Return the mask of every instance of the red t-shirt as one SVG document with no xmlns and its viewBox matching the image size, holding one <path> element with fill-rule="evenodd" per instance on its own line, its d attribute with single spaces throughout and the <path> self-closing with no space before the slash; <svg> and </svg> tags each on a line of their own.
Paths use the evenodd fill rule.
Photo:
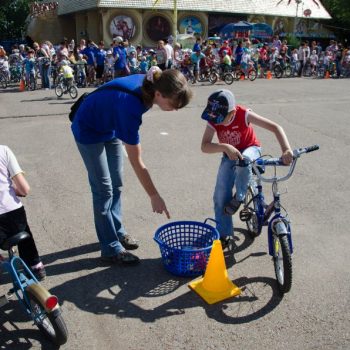
<svg viewBox="0 0 350 350">
<path fill-rule="evenodd" d="M 239 105 L 236 105 L 236 113 L 233 119 L 229 124 L 225 125 L 216 125 L 210 122 L 209 121 L 209 125 L 215 129 L 218 138 L 220 143 L 224 143 L 232 145 L 236 148 L 241 152 L 247 148 L 251 146 L 261 146 L 260 142 L 257 138 L 253 128 L 250 124 L 247 123 L 247 116 L 249 109 Z"/>
</svg>

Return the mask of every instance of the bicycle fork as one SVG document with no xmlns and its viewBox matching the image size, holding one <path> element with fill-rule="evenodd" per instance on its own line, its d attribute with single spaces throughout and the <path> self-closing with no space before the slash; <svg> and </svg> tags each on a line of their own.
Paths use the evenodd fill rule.
<svg viewBox="0 0 350 350">
<path fill-rule="evenodd" d="M 290 222 L 286 217 L 281 214 L 280 199 L 280 195 L 278 191 L 274 189 L 274 198 L 272 202 L 272 206 L 270 216 L 274 210 L 275 215 L 273 217 L 269 222 L 268 227 L 268 239 L 269 255 L 274 257 L 275 250 L 273 244 L 274 241 L 273 236 L 279 236 L 286 235 L 288 239 L 291 254 L 293 253 L 293 249 L 291 229 Z M 268 210 L 266 210 L 265 215 L 267 214 Z"/>
</svg>

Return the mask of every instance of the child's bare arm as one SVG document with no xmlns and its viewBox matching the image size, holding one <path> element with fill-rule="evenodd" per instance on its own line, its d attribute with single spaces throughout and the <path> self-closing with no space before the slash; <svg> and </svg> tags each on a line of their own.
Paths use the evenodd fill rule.
<svg viewBox="0 0 350 350">
<path fill-rule="evenodd" d="M 227 144 L 220 143 L 216 143 L 212 142 L 215 132 L 211 127 L 207 126 L 204 132 L 202 140 L 201 147 L 202 152 L 207 153 L 226 153 L 229 159 L 234 160 L 239 159 L 243 159 L 243 157 L 239 151 L 234 146 Z"/>
<path fill-rule="evenodd" d="M 30 187 L 28 183 L 23 174 L 24 173 L 17 173 L 12 179 L 12 186 L 14 189 L 17 196 L 24 197 L 28 195 L 30 190 Z"/>
<path fill-rule="evenodd" d="M 288 139 L 282 127 L 278 124 L 268 119 L 263 117 L 252 111 L 249 110 L 247 120 L 248 122 L 261 127 L 274 133 L 280 145 L 282 152 L 282 159 L 285 164 L 290 164 L 293 159 L 293 153 L 290 146 Z"/>
</svg>

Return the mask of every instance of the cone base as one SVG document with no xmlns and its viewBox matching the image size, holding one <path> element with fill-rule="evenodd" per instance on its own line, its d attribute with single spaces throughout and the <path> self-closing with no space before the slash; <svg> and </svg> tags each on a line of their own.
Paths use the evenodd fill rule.
<svg viewBox="0 0 350 350">
<path fill-rule="evenodd" d="M 203 282 L 204 278 L 202 278 L 198 280 L 193 282 L 188 285 L 190 289 L 191 289 L 201 296 L 208 304 L 213 304 L 218 302 L 241 294 L 241 289 L 234 284 L 229 280 L 227 280 L 227 289 L 223 291 L 218 292 L 216 291 L 210 291 L 206 290 L 203 286 Z"/>
</svg>

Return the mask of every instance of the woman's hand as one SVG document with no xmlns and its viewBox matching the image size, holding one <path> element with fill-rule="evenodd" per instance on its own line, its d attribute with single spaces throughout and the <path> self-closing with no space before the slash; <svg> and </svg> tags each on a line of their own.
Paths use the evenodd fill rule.
<svg viewBox="0 0 350 350">
<path fill-rule="evenodd" d="M 233 145 L 226 144 L 225 147 L 224 151 L 230 160 L 243 160 L 243 157 L 239 150 L 232 146 Z"/>
<path fill-rule="evenodd" d="M 287 149 L 287 150 L 283 152 L 282 157 L 281 157 L 284 164 L 287 165 L 291 164 L 293 160 L 293 153 L 291 149 Z"/>
<path fill-rule="evenodd" d="M 168 211 L 164 201 L 160 196 L 159 194 L 155 194 L 150 197 L 153 210 L 153 212 L 160 214 L 165 213 L 168 219 L 170 219 L 170 215 Z"/>
</svg>

